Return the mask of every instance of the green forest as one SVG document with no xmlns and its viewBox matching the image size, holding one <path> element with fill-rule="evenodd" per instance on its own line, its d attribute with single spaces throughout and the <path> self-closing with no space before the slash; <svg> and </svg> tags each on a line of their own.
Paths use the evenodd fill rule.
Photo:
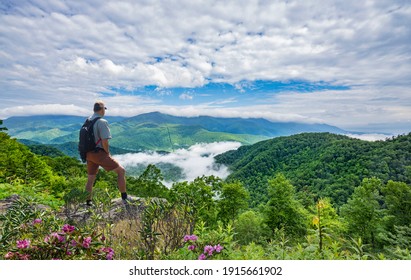
<svg viewBox="0 0 411 280">
<path fill-rule="evenodd" d="M 66 156 L 51 147 L 41 146 L 32 151 L 25 145 L 10 137 L 4 127 L 0 126 L 0 201 L 14 198 L 7 208 L 0 208 L 0 259 L 134 259 L 183 260 L 200 259 L 255 260 L 275 259 L 296 260 L 328 259 L 332 260 L 411 259 L 411 134 L 398 136 L 384 141 L 368 142 L 328 133 L 307 133 L 267 140 L 217 156 L 218 163 L 228 165 L 232 174 L 225 180 L 212 176 L 196 178 L 192 181 L 176 182 L 169 188 L 162 184 L 163 176 L 156 166 L 150 165 L 137 177 L 127 176 L 127 192 L 140 200 L 139 213 L 119 220 L 107 218 L 105 214 L 112 205 L 114 199 L 119 197 L 115 175 L 109 172 L 100 171 L 93 192 L 94 207 L 85 208 L 86 167 L 78 159 Z M 86 211 L 88 220 L 78 220 L 69 214 L 75 211 Z"/>
</svg>

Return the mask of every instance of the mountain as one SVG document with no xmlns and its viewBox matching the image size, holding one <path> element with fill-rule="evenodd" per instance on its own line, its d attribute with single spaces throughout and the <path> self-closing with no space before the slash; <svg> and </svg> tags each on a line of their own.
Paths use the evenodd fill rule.
<svg viewBox="0 0 411 280">
<path fill-rule="evenodd" d="M 63 138 L 76 132 L 77 134 L 79 129 L 84 122 L 86 117 L 59 115 L 42 115 L 38 116 L 27 116 L 11 117 L 5 120 L 4 121 L 4 126 L 8 128 L 8 134 L 18 139 L 23 139 L 30 140 L 44 144 L 59 143 L 63 143 L 67 141 L 56 141 L 56 139 Z M 117 122 L 125 118 L 119 117 L 107 117 L 106 119 L 110 122 Z M 78 141 L 78 134 L 77 138 L 73 141 Z"/>
<path fill-rule="evenodd" d="M 243 144 L 251 144 L 274 137 L 294 134 L 304 132 L 322 132 L 345 133 L 345 131 L 333 126 L 322 124 L 307 124 L 291 122 L 284 123 L 278 122 L 273 122 L 260 118 L 221 118 L 205 116 L 195 117 L 178 117 L 156 112 L 152 112 L 128 118 L 118 117 L 104 117 L 109 121 L 111 131 L 114 137 L 110 142 L 112 146 L 126 151 L 158 150 L 169 151 L 180 148 L 188 147 L 197 143 L 206 143 L 224 141 L 237 141 Z M 62 149 L 61 145 L 72 147 L 78 140 L 78 131 L 85 119 L 84 117 L 72 116 L 57 116 L 43 115 L 45 116 L 12 117 L 4 121 L 4 125 L 9 129 L 8 134 L 18 139 L 24 139 L 38 142 L 42 144 L 53 144 L 57 148 Z"/>
<path fill-rule="evenodd" d="M 355 187 L 365 178 L 377 177 L 384 182 L 391 180 L 411 183 L 411 133 L 383 141 L 370 142 L 351 138 L 346 136 L 327 133 L 303 133 L 286 137 L 279 137 L 247 146 L 243 146 L 238 149 L 216 156 L 217 163 L 227 165 L 231 172 L 227 180 L 240 180 L 251 193 L 251 201 L 264 202 L 267 196 L 267 180 L 274 177 L 278 173 L 283 173 L 292 183 L 296 187 L 303 199 L 312 201 L 321 197 L 330 197 L 338 205 L 345 203 Z"/>
</svg>

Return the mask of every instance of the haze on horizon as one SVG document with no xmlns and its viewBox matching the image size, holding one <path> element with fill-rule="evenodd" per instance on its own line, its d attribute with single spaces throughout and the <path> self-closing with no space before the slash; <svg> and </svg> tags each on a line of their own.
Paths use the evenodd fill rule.
<svg viewBox="0 0 411 280">
<path fill-rule="evenodd" d="M 90 114 L 93 102 L 98 99 L 105 100 L 110 116 L 131 116 L 154 111 L 180 116 L 261 117 L 273 121 L 291 121 L 330 124 L 349 131 L 380 132 L 395 134 L 409 133 L 411 129 L 411 2 L 402 0 L 360 1 L 327 1 L 327 5 L 316 1 L 235 1 L 186 0 L 176 1 L 122 1 L 4 0 L 0 2 L 0 119 L 19 115 L 62 114 L 86 116 Z"/>
</svg>

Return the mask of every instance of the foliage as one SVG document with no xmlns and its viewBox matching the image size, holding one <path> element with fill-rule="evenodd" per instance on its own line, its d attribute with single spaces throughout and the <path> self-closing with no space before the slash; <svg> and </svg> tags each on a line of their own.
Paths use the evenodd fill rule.
<svg viewBox="0 0 411 280">
<path fill-rule="evenodd" d="M 334 241 L 341 237 L 343 232 L 345 231 L 345 226 L 341 219 L 338 216 L 336 211 L 333 207 L 329 199 L 325 198 L 326 199 L 319 199 L 316 204 L 314 208 L 314 213 L 312 217 L 312 225 L 314 229 L 314 234 L 318 240 L 318 250 L 320 254 L 323 252 L 324 248 L 332 248 Z"/>
<path fill-rule="evenodd" d="M 381 180 L 374 178 L 369 179 L 364 179 L 360 186 L 355 189 L 352 197 L 348 200 L 347 204 L 341 207 L 341 213 L 347 222 L 348 224 L 348 230 L 351 235 L 362 238 L 366 242 L 370 242 L 374 247 L 376 244 L 378 235 L 382 230 L 382 223 L 383 211 L 381 207 L 382 198 L 380 192 L 382 185 Z"/>
<path fill-rule="evenodd" d="M 279 173 L 284 174 L 299 191 L 304 191 L 309 197 L 313 196 L 313 202 L 322 197 L 329 197 L 333 203 L 340 206 L 347 202 L 355 187 L 359 185 L 364 178 L 377 177 L 385 183 L 390 180 L 411 184 L 410 168 L 411 162 L 411 134 L 403 135 L 382 141 L 370 142 L 328 133 L 303 133 L 286 137 L 278 137 L 247 146 L 243 146 L 236 150 L 227 152 L 216 157 L 217 162 L 228 165 L 231 171 L 228 180 L 240 180 L 250 193 L 250 203 L 252 207 L 257 206 L 259 202 L 267 202 L 267 180 Z"/>
<path fill-rule="evenodd" d="M 190 229 L 190 233 L 193 233 L 195 226 L 198 221 L 204 221 L 208 227 L 216 223 L 217 215 L 217 205 L 215 197 L 219 195 L 221 187 L 220 180 L 212 176 L 208 177 L 200 177 L 191 182 L 182 182 L 174 183 L 170 191 L 170 201 L 173 203 L 180 203 L 185 209 L 186 217 L 190 222 L 191 226 Z"/>
<path fill-rule="evenodd" d="M 114 259 L 114 249 L 104 246 L 104 241 L 96 231 L 90 231 L 67 224 L 62 225 L 62 221 L 52 215 L 47 211 L 37 209 L 32 199 L 23 198 L 13 202 L 7 213 L 0 216 L 0 220 L 2 224 L 2 229 L 0 241 L 1 251 L 7 251 L 3 259 L 36 260 L 67 259 Z"/>
<path fill-rule="evenodd" d="M 252 243 L 260 244 L 258 243 L 264 243 L 267 235 L 269 235 L 267 227 L 264 221 L 263 215 L 259 212 L 253 210 L 249 210 L 240 214 L 234 222 L 234 231 L 235 233 L 234 238 L 239 244 L 244 245 Z"/>
<path fill-rule="evenodd" d="M 221 193 L 220 199 L 218 201 L 217 206 L 219 209 L 218 215 L 220 220 L 226 223 L 234 220 L 241 211 L 248 208 L 248 202 L 249 194 L 240 182 L 234 182 L 230 183 L 223 183 Z"/>
<path fill-rule="evenodd" d="M 136 178 L 130 178 L 128 186 L 128 190 L 129 192 L 141 197 L 155 197 L 168 198 L 168 190 L 161 181 L 163 181 L 163 177 L 160 170 L 154 164 L 149 164 L 145 170 L 141 175 Z"/>
<path fill-rule="evenodd" d="M 270 229 L 274 232 L 277 229 L 283 228 L 286 233 L 296 237 L 303 236 L 306 230 L 306 212 L 300 203 L 295 198 L 295 187 L 281 174 L 277 174 L 275 178 L 269 180 L 268 199 L 269 199 L 264 209 L 265 221 Z"/>
<path fill-rule="evenodd" d="M 385 259 L 410 259 L 411 229 L 411 198 L 409 152 L 402 148 L 409 148 L 410 136 L 402 136 L 384 141 L 371 143 L 328 134 L 307 134 L 263 142 L 255 146 L 243 147 L 227 155 L 233 166 L 239 166 L 233 177 L 225 181 L 213 176 L 203 176 L 189 182 L 175 182 L 169 190 L 163 184 L 163 174 L 157 166 L 150 165 L 137 177 L 127 177 L 128 192 L 139 197 L 131 206 L 136 211 L 131 215 L 114 208 L 115 198 L 119 199 L 116 173 L 100 170 L 93 191 L 93 208 L 84 208 L 86 175 L 86 168 L 76 158 L 43 156 L 35 154 L 22 144 L 0 132 L 0 199 L 14 200 L 11 205 L 6 206 L 0 201 L 0 246 L 0 258 L 7 259 L 202 259 Z M 247 177 L 236 179 L 239 174 L 248 168 L 251 173 L 244 173 Z M 114 218 L 119 212 L 123 214 L 120 219 Z M 259 167 L 253 159 L 258 159 Z M 239 160 L 239 154 L 245 159 Z"/>
<path fill-rule="evenodd" d="M 3 126 L 3 120 L 0 119 L 0 131 L 2 131 L 9 130 L 5 127 L 1 127 L 2 124 Z"/>
<path fill-rule="evenodd" d="M 168 257 L 171 259 L 205 260 L 216 259 L 226 259 L 230 253 L 234 248 L 235 244 L 233 240 L 233 232 L 232 227 L 229 223 L 225 228 L 220 222 L 216 229 L 210 229 L 206 227 L 204 222 L 200 222 L 196 227 L 196 229 L 192 235 L 185 235 L 183 239 L 184 243 L 183 247 L 176 251 Z"/>
<path fill-rule="evenodd" d="M 386 185 L 382 187 L 382 193 L 384 194 L 386 207 L 387 207 L 388 215 L 390 215 L 390 224 L 398 226 L 406 226 L 411 225 L 411 186 L 403 182 L 397 182 L 390 180 Z"/>
</svg>

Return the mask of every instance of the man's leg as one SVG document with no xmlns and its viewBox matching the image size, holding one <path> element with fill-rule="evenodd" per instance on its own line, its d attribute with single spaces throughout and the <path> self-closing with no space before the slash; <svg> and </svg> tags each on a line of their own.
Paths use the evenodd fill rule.
<svg viewBox="0 0 411 280">
<path fill-rule="evenodd" d="M 113 170 L 117 175 L 118 177 L 118 187 L 123 197 L 123 193 L 126 193 L 126 182 L 125 173 L 126 173 L 124 168 L 120 165 L 118 167 Z"/>
<path fill-rule="evenodd" d="M 88 179 L 85 188 L 88 193 L 89 193 L 87 197 L 87 205 L 91 205 L 92 193 L 93 186 L 96 179 L 96 176 L 98 172 L 99 165 L 93 161 L 94 157 L 95 157 L 95 153 L 89 152 L 87 155 L 87 169 Z"/>
<path fill-rule="evenodd" d="M 96 175 L 88 175 L 88 179 L 86 185 L 86 191 L 90 194 L 87 197 L 87 201 L 91 201 L 92 195 L 92 190 L 96 177 Z"/>
</svg>

